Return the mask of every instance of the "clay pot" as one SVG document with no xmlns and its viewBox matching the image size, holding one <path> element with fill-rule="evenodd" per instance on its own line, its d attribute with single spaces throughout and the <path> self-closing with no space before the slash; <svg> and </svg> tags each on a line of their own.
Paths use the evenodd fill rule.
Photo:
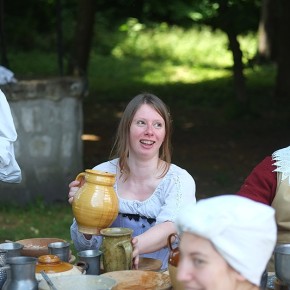
<svg viewBox="0 0 290 290">
<path fill-rule="evenodd" d="M 72 210 L 78 226 L 79 231 L 86 234 L 100 234 L 100 230 L 109 227 L 117 217 L 119 208 L 119 203 L 118 198 L 114 190 L 113 186 L 115 182 L 115 175 L 110 173 L 96 170 L 85 170 L 85 172 L 80 173 L 75 179 L 84 182 L 76 193 L 72 203 Z"/>
<path fill-rule="evenodd" d="M 167 244 L 169 249 L 170 250 L 169 255 L 168 263 L 176 267 L 178 266 L 179 256 L 179 248 L 177 247 L 173 248 L 172 241 L 179 240 L 179 236 L 177 234 L 173 233 L 168 236 Z"/>
<path fill-rule="evenodd" d="M 168 236 L 167 245 L 168 243 L 168 248 L 170 249 L 168 261 L 168 268 L 169 274 L 173 289 L 176 290 L 184 290 L 184 288 L 181 282 L 177 281 L 176 277 L 177 275 L 177 270 L 179 259 L 179 248 L 177 247 L 173 248 L 172 242 L 176 240 L 179 241 L 179 237 L 177 234 L 173 233 Z"/>
<path fill-rule="evenodd" d="M 63 261 L 61 261 L 59 257 L 55 255 L 44 255 L 39 257 L 38 258 L 38 259 L 35 270 L 36 275 L 36 279 L 39 281 L 42 280 L 42 276 L 39 272 L 44 271 L 48 276 L 53 277 L 65 275 L 79 275 L 83 274 L 84 270 L 83 267 L 79 267 Z"/>
</svg>

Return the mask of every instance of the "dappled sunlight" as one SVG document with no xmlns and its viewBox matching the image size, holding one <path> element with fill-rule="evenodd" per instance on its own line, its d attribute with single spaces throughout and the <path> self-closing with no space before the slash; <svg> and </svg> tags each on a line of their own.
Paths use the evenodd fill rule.
<svg viewBox="0 0 290 290">
<path fill-rule="evenodd" d="M 176 83 L 180 83 L 189 84 L 202 82 L 206 79 L 209 80 L 223 78 L 231 76 L 231 72 L 226 69 L 218 69 L 220 70 L 207 68 L 206 69 L 200 68 L 191 67 L 179 65 L 180 66 L 173 65 L 167 62 L 165 63 L 160 63 L 157 70 L 155 67 L 155 69 L 147 70 L 147 73 L 143 75 L 144 76 L 140 79 L 144 82 L 150 84 L 157 84 L 164 83 L 162 84 Z M 146 67 L 153 65 L 148 62 L 142 64 Z"/>
<path fill-rule="evenodd" d="M 100 141 L 101 139 L 101 137 L 93 134 L 83 134 L 81 137 L 82 140 L 85 141 Z"/>
</svg>

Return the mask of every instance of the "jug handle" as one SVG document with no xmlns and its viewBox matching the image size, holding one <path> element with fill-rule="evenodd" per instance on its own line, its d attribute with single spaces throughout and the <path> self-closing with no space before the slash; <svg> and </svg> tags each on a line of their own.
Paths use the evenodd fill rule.
<svg viewBox="0 0 290 290">
<path fill-rule="evenodd" d="M 132 253 L 133 249 L 132 246 L 131 241 L 127 240 L 125 241 L 123 241 L 116 244 L 117 246 L 122 247 L 123 247 L 123 248 L 125 252 L 126 261 L 126 265 L 129 265 L 130 271 L 132 267 Z"/>
<path fill-rule="evenodd" d="M 167 241 L 168 246 L 171 251 L 173 251 L 172 245 L 171 241 L 172 237 L 176 237 L 174 238 L 178 240 L 179 238 L 178 234 L 174 233 L 173 233 L 169 235 Z"/>
<path fill-rule="evenodd" d="M 89 264 L 87 262 L 83 261 L 80 261 L 76 263 L 76 266 L 80 268 L 81 268 L 82 273 L 86 273 L 86 272 L 89 268 Z"/>
<path fill-rule="evenodd" d="M 79 188 L 81 186 L 83 182 L 81 181 L 83 181 L 85 176 L 85 172 L 82 172 L 78 174 L 75 180 L 79 181 L 80 183 Z"/>
</svg>

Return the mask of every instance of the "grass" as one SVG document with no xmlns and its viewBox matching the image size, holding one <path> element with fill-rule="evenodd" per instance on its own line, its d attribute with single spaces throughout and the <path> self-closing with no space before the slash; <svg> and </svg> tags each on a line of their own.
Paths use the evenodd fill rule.
<svg viewBox="0 0 290 290">
<path fill-rule="evenodd" d="M 56 237 L 70 241 L 70 227 L 73 218 L 71 206 L 67 204 L 46 205 L 42 202 L 36 201 L 24 207 L 13 205 L 1 205 L 0 210 L 0 222 L 1 226 L 0 233 L 0 242 L 4 242 L 6 240 L 11 240 L 13 241 L 30 238 Z"/>
<path fill-rule="evenodd" d="M 230 53 L 227 49 L 227 41 L 225 35 L 219 31 L 213 32 L 206 28 L 183 30 L 177 27 L 169 27 L 165 24 L 149 29 L 130 18 L 125 29 L 114 34 L 110 32 L 101 36 L 108 40 L 109 35 L 113 40 L 118 39 L 110 49 L 102 48 L 102 44 L 96 42 L 91 53 L 88 75 L 90 93 L 86 100 L 91 102 L 97 101 L 101 103 L 126 101 L 137 93 L 145 90 L 153 92 L 162 97 L 170 107 L 182 107 L 189 110 L 191 106 L 195 105 L 215 108 L 228 106 L 234 97 L 232 85 L 232 73 L 230 68 L 232 64 L 232 58 Z M 1 225 L 0 234 L 0 240 L 15 240 L 36 237 L 58 237 L 70 241 L 69 227 L 72 221 L 71 207 L 67 204 L 45 205 L 40 201 L 23 208 L 14 206 L 1 205 L 0 220 Z M 58 76 L 57 58 L 54 52 L 43 52 L 35 50 L 30 52 L 17 51 L 17 52 L 10 51 L 9 57 L 12 70 L 17 78 L 23 79 Z M 252 106 L 261 110 L 270 106 L 271 91 L 275 80 L 275 66 L 254 66 L 246 68 L 247 84 Z M 240 38 L 244 54 L 244 61 L 246 65 L 256 52 L 256 35 L 248 35 Z"/>
</svg>

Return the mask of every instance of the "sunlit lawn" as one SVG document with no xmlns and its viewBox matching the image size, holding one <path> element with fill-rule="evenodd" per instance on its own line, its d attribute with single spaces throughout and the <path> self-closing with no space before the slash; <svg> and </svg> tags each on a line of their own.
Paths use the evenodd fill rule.
<svg viewBox="0 0 290 290">
<path fill-rule="evenodd" d="M 42 237 L 56 237 L 70 241 L 70 234 L 69 229 L 73 219 L 71 207 L 67 204 L 45 205 L 41 202 L 34 202 L 26 207 L 12 206 L 13 205 L 7 206 L 1 205 L 0 210 L 0 222 L 1 226 L 0 231 L 0 241 L 10 240 L 14 241 L 22 239 Z"/>
</svg>

